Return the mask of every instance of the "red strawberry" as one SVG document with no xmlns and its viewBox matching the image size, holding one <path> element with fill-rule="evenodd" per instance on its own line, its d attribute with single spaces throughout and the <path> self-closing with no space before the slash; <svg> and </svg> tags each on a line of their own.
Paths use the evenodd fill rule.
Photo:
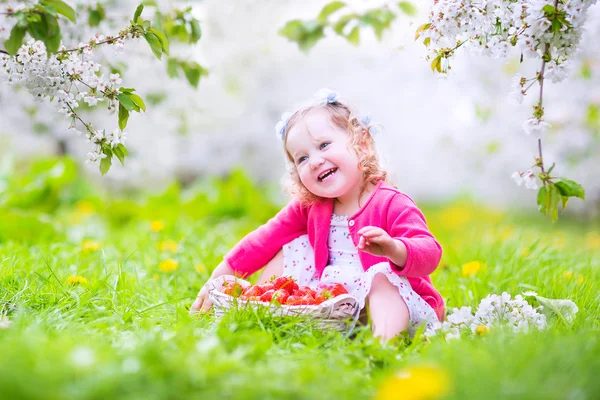
<svg viewBox="0 0 600 400">
<path fill-rule="evenodd" d="M 266 283 L 258 286 L 262 288 L 260 289 L 263 289 L 263 293 L 274 289 L 274 287 L 272 283 Z"/>
<path fill-rule="evenodd" d="M 306 294 L 311 292 L 311 291 L 310 287 L 306 286 L 301 286 L 292 293 L 300 297 L 302 297 Z"/>
<path fill-rule="evenodd" d="M 348 292 L 344 286 L 340 283 L 334 283 L 329 289 L 334 298 L 335 297 L 336 297 L 343 294 L 348 294 Z"/>
<path fill-rule="evenodd" d="M 316 303 L 315 298 L 311 296 L 311 295 L 307 293 L 301 300 L 303 305 L 315 305 Z"/>
<path fill-rule="evenodd" d="M 272 289 L 262 293 L 264 294 L 260 297 L 260 301 L 269 302 L 271 302 L 273 295 L 275 292 L 276 291 Z"/>
<path fill-rule="evenodd" d="M 329 299 L 327 298 L 321 294 L 318 294 L 315 298 L 315 302 L 316 304 L 320 304 Z"/>
<path fill-rule="evenodd" d="M 300 297 L 296 295 L 290 295 L 287 299 L 285 304 L 288 305 L 299 305 L 301 301 L 301 297 Z"/>
<path fill-rule="evenodd" d="M 295 288 L 296 289 L 297 289 L 297 285 L 291 277 L 284 277 L 283 276 L 276 278 L 273 282 L 273 287 L 275 290 L 284 289 L 289 293 L 287 294 L 292 294 Z"/>
<path fill-rule="evenodd" d="M 247 288 L 246 288 L 243 293 L 245 295 L 248 297 L 252 297 L 254 296 L 259 297 L 265 292 L 258 286 L 251 286 Z"/>
<path fill-rule="evenodd" d="M 223 293 L 235 297 L 240 297 L 240 295 L 244 292 L 244 288 L 237 282 L 225 282 L 223 285 Z"/>
<path fill-rule="evenodd" d="M 279 289 L 274 292 L 272 296 L 272 300 L 276 301 L 280 304 L 286 304 L 287 298 L 288 300 L 289 295 L 288 291 L 284 289 Z"/>
</svg>

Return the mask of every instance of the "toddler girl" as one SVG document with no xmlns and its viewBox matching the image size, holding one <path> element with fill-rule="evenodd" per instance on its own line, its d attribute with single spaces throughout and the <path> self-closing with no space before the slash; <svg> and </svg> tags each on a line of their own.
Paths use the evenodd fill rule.
<svg viewBox="0 0 600 400">
<path fill-rule="evenodd" d="M 387 174 L 380 166 L 373 139 L 377 126 L 371 125 L 368 119 L 360 119 L 337 93 L 324 89 L 316 96 L 319 100 L 292 113 L 285 113 L 275 129 L 283 144 L 292 183 L 288 191 L 295 196 L 276 216 L 241 240 L 215 269 L 210 279 L 229 274 L 246 277 L 265 267 L 257 282 L 262 284 L 272 276 L 293 276 L 299 284 L 315 288 L 320 283 L 342 283 L 351 295 L 357 298 L 362 309 L 368 304 L 369 316 L 374 335 L 386 341 L 406 329 L 412 335 L 420 324 L 430 326 L 444 317 L 444 305 L 442 297 L 432 284 L 429 276 L 437 267 L 443 250 L 428 229 L 424 216 L 412 200 L 387 182 Z M 202 287 L 191 311 L 208 311 L 211 307 L 207 287 Z"/>
</svg>

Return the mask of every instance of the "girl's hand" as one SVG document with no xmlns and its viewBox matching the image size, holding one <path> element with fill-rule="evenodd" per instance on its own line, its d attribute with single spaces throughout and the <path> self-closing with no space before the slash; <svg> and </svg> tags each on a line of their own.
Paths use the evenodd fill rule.
<svg viewBox="0 0 600 400">
<path fill-rule="evenodd" d="M 199 312 L 208 312 L 212 306 L 212 302 L 208 299 L 208 288 L 205 284 L 198 293 L 197 297 L 192 305 L 190 310 L 190 314 L 196 314 Z M 224 259 L 215 269 L 211 275 L 209 281 L 213 279 L 217 278 L 223 275 L 233 275 L 234 273 L 233 269 L 229 266 Z"/>
<path fill-rule="evenodd" d="M 190 310 L 190 314 L 195 314 L 199 312 L 208 312 L 212 306 L 212 302 L 208 299 L 208 290 L 205 284 L 199 292 L 196 299 L 192 305 Z"/>
<path fill-rule="evenodd" d="M 380 228 L 373 226 L 368 226 L 361 228 L 358 232 L 359 236 L 359 240 L 357 248 L 362 251 L 364 251 L 374 255 L 383 256 L 389 256 L 395 247 L 394 239 L 390 237 L 386 231 Z"/>
<path fill-rule="evenodd" d="M 362 228 L 358 231 L 359 241 L 357 246 L 358 250 L 364 251 L 374 255 L 387 257 L 391 261 L 398 266 L 402 267 L 406 264 L 407 252 L 405 245 L 399 240 L 393 238 L 384 230 L 378 227 L 372 226 L 367 226 Z"/>
</svg>

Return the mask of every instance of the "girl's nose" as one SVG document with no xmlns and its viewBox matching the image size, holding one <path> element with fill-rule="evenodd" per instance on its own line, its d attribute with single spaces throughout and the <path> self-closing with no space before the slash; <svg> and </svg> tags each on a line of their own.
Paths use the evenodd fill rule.
<svg viewBox="0 0 600 400">
<path fill-rule="evenodd" d="M 324 162 L 325 161 L 324 158 L 320 157 L 312 157 L 311 160 L 311 165 L 313 169 L 321 166 Z"/>
</svg>

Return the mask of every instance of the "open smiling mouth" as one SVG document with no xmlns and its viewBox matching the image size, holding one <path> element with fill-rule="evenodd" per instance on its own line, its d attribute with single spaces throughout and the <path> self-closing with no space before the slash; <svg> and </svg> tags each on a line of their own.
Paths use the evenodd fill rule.
<svg viewBox="0 0 600 400">
<path fill-rule="evenodd" d="M 338 168 L 332 168 L 319 175 L 318 179 L 320 183 L 328 179 L 333 176 L 336 172 Z"/>
</svg>

